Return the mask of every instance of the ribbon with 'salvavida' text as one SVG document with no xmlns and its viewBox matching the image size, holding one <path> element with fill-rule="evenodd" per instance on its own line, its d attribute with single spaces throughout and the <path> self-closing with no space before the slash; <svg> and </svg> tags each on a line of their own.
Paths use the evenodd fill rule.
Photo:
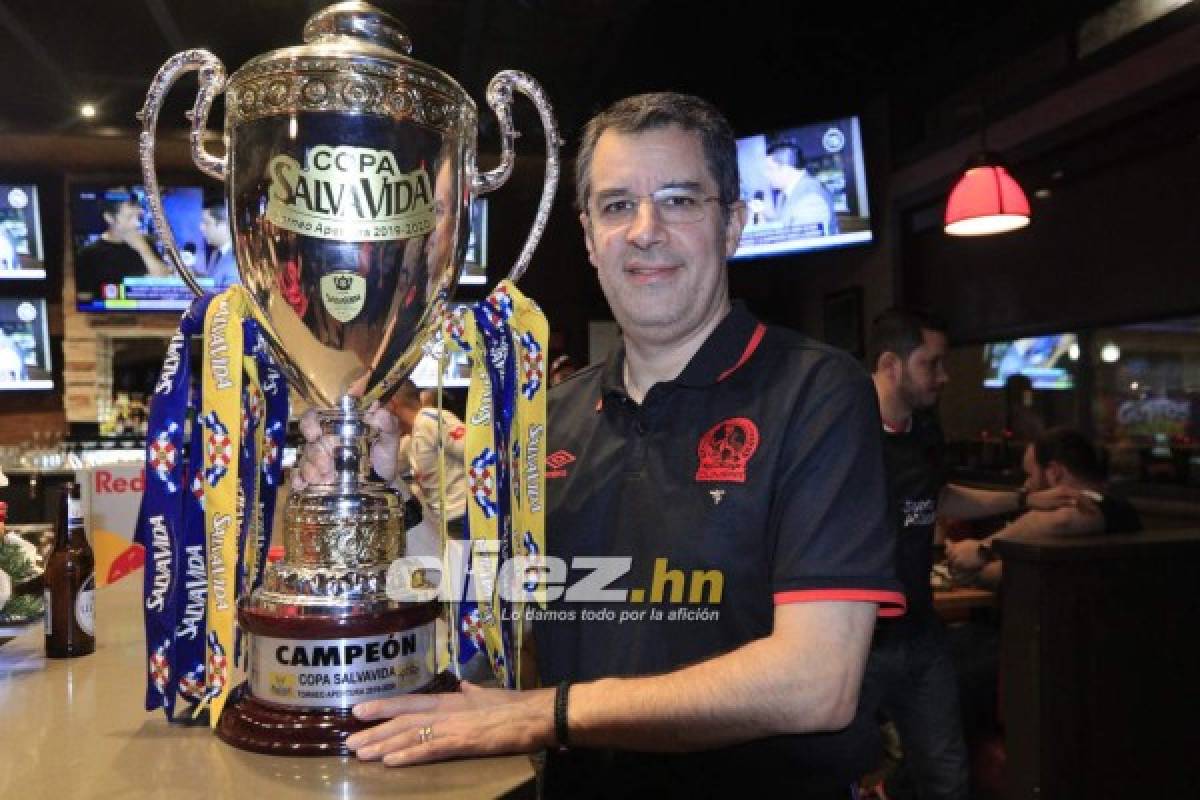
<svg viewBox="0 0 1200 800">
<path fill-rule="evenodd" d="M 288 413 L 287 383 L 270 355 L 242 287 L 233 287 L 218 295 L 205 295 L 186 313 L 172 342 L 152 401 L 147 452 L 147 488 L 139 514 L 138 537 L 151 555 L 144 588 L 148 661 L 147 711 L 161 706 L 170 719 L 177 697 L 191 704 L 193 717 L 208 709 L 215 727 L 229 689 L 241 646 L 236 625 L 236 602 L 261 582 L 281 471 L 281 451 Z M 198 392 L 191 382 L 190 338 L 203 331 L 203 358 Z"/>
<path fill-rule="evenodd" d="M 449 317 L 444 332 L 448 346 L 471 355 L 472 371 L 465 422 L 467 426 L 465 459 L 468 526 L 472 544 L 469 556 L 474 594 L 462 597 L 458 610 L 460 664 L 478 650 L 486 651 L 499 685 L 516 689 L 520 672 L 523 608 L 530 599 L 544 604 L 544 589 L 539 585 L 537 565 L 544 552 L 545 377 L 548 324 L 540 309 L 511 283 L 505 280 L 482 302 Z"/>
</svg>

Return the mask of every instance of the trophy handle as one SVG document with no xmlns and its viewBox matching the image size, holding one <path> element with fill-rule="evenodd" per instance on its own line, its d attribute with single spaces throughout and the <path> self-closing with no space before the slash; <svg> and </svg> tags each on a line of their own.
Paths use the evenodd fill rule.
<svg viewBox="0 0 1200 800">
<path fill-rule="evenodd" d="M 524 273 L 546 226 L 560 174 L 559 150 L 561 142 L 551 105 L 542 87 L 528 74 L 514 70 L 505 70 L 496 74 L 489 83 L 486 94 L 487 103 L 494 111 L 500 124 L 502 143 L 501 163 L 495 168 L 484 173 L 476 173 L 473 152 L 470 157 L 471 195 L 480 195 L 497 189 L 505 183 L 511 174 L 515 158 L 513 144 L 518 133 L 514 128 L 511 110 L 514 89 L 529 98 L 538 111 L 544 130 L 546 146 L 546 164 L 542 194 L 535 219 L 521 252 L 507 279 L 515 283 Z"/>
<path fill-rule="evenodd" d="M 152 215 L 163 245 L 165 255 L 190 289 L 198 296 L 205 293 L 179 254 L 173 232 L 165 217 L 155 167 L 155 131 L 159 112 L 166 94 L 177 79 L 186 72 L 197 71 L 199 87 L 193 109 L 186 114 L 191 121 L 190 141 L 194 163 L 202 172 L 224 183 L 227 170 L 226 158 L 214 156 L 206 151 L 203 143 L 208 117 L 214 97 L 223 90 L 226 78 L 224 65 L 216 56 L 206 50 L 194 49 L 175 54 L 161 67 L 153 80 L 142 109 L 137 115 L 144 127 L 139 137 L 139 152 L 142 171 Z"/>
</svg>

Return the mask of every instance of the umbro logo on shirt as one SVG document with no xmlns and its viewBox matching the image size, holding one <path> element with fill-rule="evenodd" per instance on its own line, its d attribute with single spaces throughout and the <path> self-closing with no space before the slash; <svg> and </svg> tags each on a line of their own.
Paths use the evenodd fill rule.
<svg viewBox="0 0 1200 800">
<path fill-rule="evenodd" d="M 567 472 L 566 467 L 576 460 L 575 456 L 567 450 L 559 450 L 546 456 L 546 463 L 547 467 L 546 478 L 559 478 L 567 476 Z"/>
</svg>

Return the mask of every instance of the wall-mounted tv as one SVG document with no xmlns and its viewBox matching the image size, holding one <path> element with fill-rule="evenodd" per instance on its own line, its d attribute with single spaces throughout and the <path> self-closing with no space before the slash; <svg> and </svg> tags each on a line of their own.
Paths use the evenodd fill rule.
<svg viewBox="0 0 1200 800">
<path fill-rule="evenodd" d="M 442 377 L 442 387 L 447 388 L 465 388 L 470 386 L 471 364 L 468 354 L 460 352 L 451 352 Z M 435 388 L 437 384 L 437 361 L 428 355 L 419 361 L 409 377 L 418 388 Z M 465 303 L 452 304 L 455 310 L 468 307 Z"/>
<path fill-rule="evenodd" d="M 0 183 L 0 279 L 46 279 L 45 261 L 37 186 L 32 184 Z"/>
<path fill-rule="evenodd" d="M 460 283 L 466 285 L 482 285 L 487 283 L 487 249 L 488 241 L 487 202 L 486 198 L 475 198 L 472 203 L 469 236 L 463 268 L 460 277 Z"/>
<path fill-rule="evenodd" d="M 872 233 L 859 117 L 846 117 L 823 122 L 782 129 L 738 139 L 738 163 L 741 182 L 741 198 L 748 206 L 748 219 L 734 259 L 770 256 L 871 242 Z"/>
<path fill-rule="evenodd" d="M 144 186 L 82 185 L 73 187 L 71 198 L 71 226 L 73 237 L 77 306 L 80 311 L 166 311 L 187 309 L 194 296 L 164 257 L 160 234 L 155 228 Z M 227 213 L 222 197 L 199 186 L 173 186 L 161 188 L 165 215 L 176 240 L 182 258 L 204 289 L 217 291 L 238 280 Z"/>
<path fill-rule="evenodd" d="M 986 375 L 983 385 L 987 388 L 1003 388 L 1012 375 L 1022 375 L 1028 378 L 1034 390 L 1060 390 L 1073 388 L 1075 364 L 1080 356 L 1077 336 L 1072 333 L 1062 333 L 986 344 L 982 353 L 986 366 Z"/>
<path fill-rule="evenodd" d="M 54 388 L 52 373 L 45 299 L 30 297 L 26 298 L 0 298 L 0 390 L 45 390 Z"/>
</svg>

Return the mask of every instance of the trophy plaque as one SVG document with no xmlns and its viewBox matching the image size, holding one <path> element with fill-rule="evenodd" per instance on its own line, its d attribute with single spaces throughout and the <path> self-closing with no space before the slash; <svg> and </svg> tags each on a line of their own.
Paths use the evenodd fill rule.
<svg viewBox="0 0 1200 800">
<path fill-rule="evenodd" d="M 141 160 L 149 201 L 167 256 L 193 292 L 203 293 L 202 283 L 183 263 L 164 215 L 154 164 L 155 127 L 163 98 L 178 76 L 196 71 L 200 86 L 190 115 L 192 156 L 199 169 L 224 184 L 240 279 L 273 354 L 295 389 L 318 410 L 323 431 L 335 439 L 335 481 L 291 494 L 284 513 L 284 557 L 266 568 L 262 585 L 239 601 L 238 619 L 247 643 L 248 681 L 231 696 L 217 725 L 217 734 L 231 745 L 258 752 L 301 755 L 346 754 L 345 737 L 362 727 L 349 710 L 363 700 L 453 688 L 455 679 L 436 664 L 439 600 L 387 592 L 387 567 L 403 553 L 402 512 L 395 492 L 369 477 L 364 411 L 387 396 L 415 366 L 444 317 L 464 260 L 472 198 L 502 186 L 514 166 L 513 92 L 523 93 L 535 104 L 546 134 L 546 171 L 538 214 L 509 278 L 520 278 L 545 227 L 558 176 L 558 137 L 549 103 L 536 81 L 519 72 L 502 71 L 488 84 L 487 100 L 501 124 L 501 163 L 489 172 L 476 170 L 477 107 L 465 90 L 443 72 L 409 57 L 410 39 L 398 20 L 362 2 L 344 2 L 325 8 L 306 22 L 301 45 L 259 55 L 226 79 L 222 62 L 205 50 L 188 50 L 171 57 L 157 74 L 142 111 Z M 205 149 L 206 122 L 214 98 L 225 92 L 224 155 L 215 156 Z"/>
</svg>

